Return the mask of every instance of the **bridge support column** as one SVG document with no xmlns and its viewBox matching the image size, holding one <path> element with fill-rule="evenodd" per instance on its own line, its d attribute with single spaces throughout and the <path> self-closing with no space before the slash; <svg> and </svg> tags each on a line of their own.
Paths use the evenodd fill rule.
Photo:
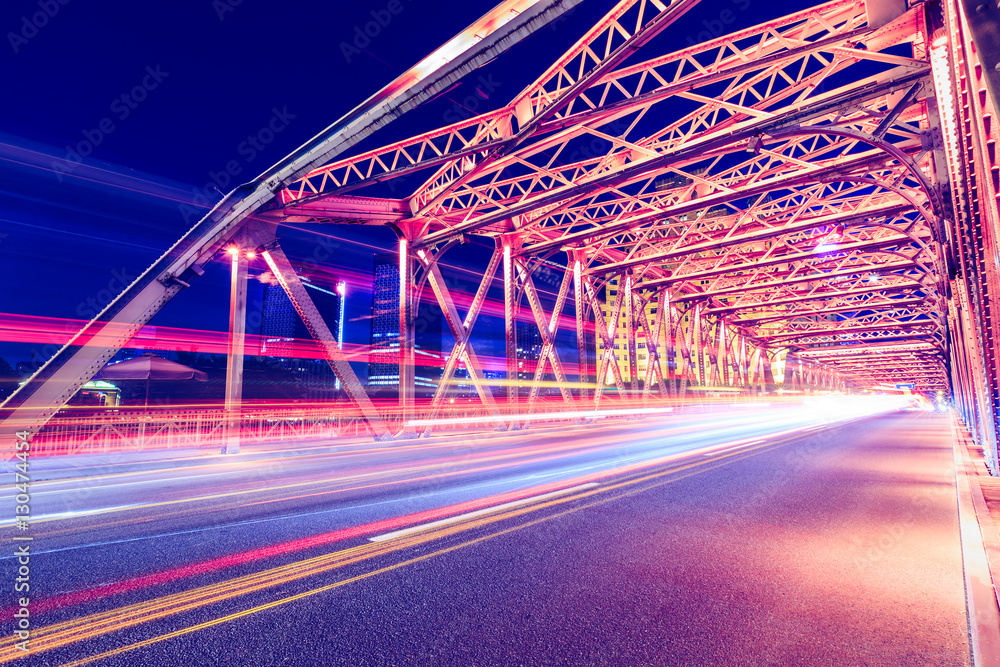
<svg viewBox="0 0 1000 667">
<path fill-rule="evenodd" d="M 769 350 L 766 348 L 760 348 L 761 375 L 763 394 L 773 393 L 777 389 L 774 378 L 773 369 L 773 360 Z"/>
<path fill-rule="evenodd" d="M 225 443 L 222 451 L 227 454 L 240 453 L 241 410 L 246 312 L 246 301 L 248 266 L 248 251 L 234 246 L 228 250 L 231 257 L 231 279 L 229 325 L 229 335 L 227 349 L 227 364 L 225 402 L 225 409 L 227 417 Z"/>
<path fill-rule="evenodd" d="M 717 322 L 718 333 L 717 338 L 716 360 L 717 376 L 718 385 L 726 389 L 729 385 L 729 356 L 730 344 L 727 336 L 726 325 L 724 321 L 720 318 Z"/>
<path fill-rule="evenodd" d="M 680 345 L 680 352 L 677 371 L 677 397 L 682 407 L 686 397 L 688 385 L 697 381 L 696 368 L 693 319 L 695 310 L 690 309 L 682 314 L 678 314 L 675 330 L 675 339 Z"/>
<path fill-rule="evenodd" d="M 415 312 L 418 306 L 415 302 L 414 275 L 414 262 L 407 238 L 400 238 L 398 251 L 399 271 L 399 346 L 398 353 L 400 432 L 404 437 L 409 435 L 406 424 L 414 418 L 415 390 Z"/>
<path fill-rule="evenodd" d="M 586 317 L 587 307 L 582 271 L 585 260 L 585 254 L 580 251 L 574 251 L 572 255 L 574 276 L 574 293 L 576 328 L 576 334 L 578 353 L 578 381 L 579 387 L 578 396 L 582 403 L 589 396 L 587 386 L 590 381 L 588 363 L 588 353 L 586 327 L 587 321 Z"/>
<path fill-rule="evenodd" d="M 626 341 L 628 358 L 630 399 L 634 398 L 638 391 L 638 376 L 636 331 L 635 300 L 632 290 L 632 274 L 630 270 L 619 281 L 619 288 L 624 290 L 624 296 L 626 328 Z"/>
<path fill-rule="evenodd" d="M 703 388 L 707 383 L 705 359 L 705 349 L 702 329 L 703 325 L 701 314 L 701 305 L 697 304 L 694 310 L 693 321 L 691 322 L 692 332 L 692 340 L 693 344 L 692 357 L 695 361 L 695 378 L 699 387 Z"/>
<path fill-rule="evenodd" d="M 512 244 L 512 239 L 504 238 L 497 242 L 502 244 L 503 264 L 504 297 L 506 360 L 507 404 L 511 427 L 516 423 L 516 416 L 518 412 L 518 371 L 516 321 L 517 289 Z"/>
</svg>

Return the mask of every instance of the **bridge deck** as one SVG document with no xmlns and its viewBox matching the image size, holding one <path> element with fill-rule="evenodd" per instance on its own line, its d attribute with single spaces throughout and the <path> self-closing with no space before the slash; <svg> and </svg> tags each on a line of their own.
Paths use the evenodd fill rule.
<svg viewBox="0 0 1000 667">
<path fill-rule="evenodd" d="M 970 649 L 950 421 L 939 414 L 894 413 L 823 429 L 802 416 L 768 414 L 768 424 L 747 416 L 689 415 L 654 421 L 532 431 L 477 438 L 441 437 L 412 446 L 349 445 L 298 450 L 296 457 L 278 458 L 251 451 L 225 462 L 203 453 L 203 464 L 161 468 L 154 460 L 134 465 L 86 457 L 42 459 L 37 486 L 39 533 L 34 560 L 43 590 L 32 604 L 40 629 L 31 643 L 56 662 L 109 651 L 108 663 L 167 664 L 181 652 L 194 664 L 274 664 L 291 655 L 300 664 L 360 665 L 413 664 L 732 665 L 736 664 L 969 665 Z M 81 488 L 71 466 L 98 463 L 108 474 Z M 45 629 L 65 620 L 78 632 L 65 642 Z M 100 626 L 102 611 L 116 618 L 113 627 Z M 95 513 L 58 517 L 57 508 Z"/>
</svg>

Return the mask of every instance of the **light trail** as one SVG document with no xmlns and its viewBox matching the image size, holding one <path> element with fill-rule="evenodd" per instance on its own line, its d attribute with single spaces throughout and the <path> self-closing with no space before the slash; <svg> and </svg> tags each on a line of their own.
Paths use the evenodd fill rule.
<svg viewBox="0 0 1000 667">
<path fill-rule="evenodd" d="M 459 470 L 427 476 L 414 476 L 414 474 L 439 468 L 443 464 L 448 463 L 449 459 L 435 459 L 418 466 L 376 470 L 360 474 L 334 478 L 328 477 L 270 486 L 268 492 L 338 482 L 369 479 L 394 474 L 405 478 L 400 480 L 324 491 L 304 495 L 288 496 L 262 501 L 257 504 L 355 491 L 475 472 L 492 472 L 506 468 L 551 460 L 553 456 L 538 456 L 552 454 L 563 456 L 569 452 L 596 449 L 609 445 L 621 444 L 598 434 L 581 439 L 570 440 L 541 447 L 528 447 L 518 446 L 476 458 L 477 462 L 481 463 L 507 460 L 506 464 L 479 467 L 469 470 Z M 177 499 L 90 510 L 86 511 L 88 516 L 132 510 L 141 510 L 172 505 L 201 502 L 251 494 L 260 493 L 260 489 L 255 486 L 250 488 Z M 704 424 L 697 422 L 685 428 L 671 430 L 671 435 L 701 432 Z M 51 516 L 41 515 L 32 520 L 34 524 L 71 518 L 62 514 Z M 114 485 L 121 486 L 136 484 L 154 484 L 177 480 L 183 478 L 166 478 Z M 517 432 L 501 434 L 506 439 L 520 440 L 522 436 Z M 0 526 L 13 525 L 14 519 L 0 521 Z M 409 449 L 420 449 L 421 445 L 414 445 Z M 748 416 L 747 421 L 755 421 Z"/>
<path fill-rule="evenodd" d="M 494 506 L 439 520 L 426 524 L 419 525 L 367 538 L 372 542 L 381 542 L 424 532 L 441 527 L 469 520 L 493 512 L 500 511 L 551 498 L 599 486 L 595 483 L 587 483 L 576 486 Z"/>
<path fill-rule="evenodd" d="M 618 474 L 641 473 L 635 476 L 597 488 L 584 488 L 575 493 L 568 491 L 556 498 L 547 497 L 545 489 L 552 488 L 553 484 L 532 488 L 536 495 L 526 506 L 512 507 L 494 506 L 487 516 L 475 516 L 460 524 L 440 527 L 414 535 L 403 535 L 381 542 L 371 542 L 214 584 L 44 627 L 36 632 L 32 653 L 44 651 L 227 600 L 408 548 L 574 501 L 587 499 L 601 493 L 605 496 L 562 511 L 389 566 L 304 592 L 76 661 L 67 664 L 81 665 L 247 616 L 423 560 L 595 505 L 677 481 L 792 442 L 797 434 L 813 430 L 824 425 L 811 425 L 786 431 L 762 443 L 736 441 L 717 445 L 718 453 L 713 459 L 694 458 L 702 449 L 673 454 L 619 469 Z M 20 656 L 12 641 L 0 647 L 0 663 Z M 641 470 L 662 462 L 676 463 L 668 469 L 644 474 Z M 569 481 L 578 485 L 591 483 L 598 475 L 591 474 Z M 383 527 L 392 522 L 382 521 L 367 525 Z M 491 498 L 495 502 L 512 494 L 502 494 Z M 622 493 L 606 495 L 622 488 Z M 355 534 L 366 527 L 355 527 Z"/>
<path fill-rule="evenodd" d="M 490 415 L 474 418 L 475 422 L 487 421 L 504 422 L 548 421 L 554 419 L 598 419 L 617 416 L 632 416 L 662 414 L 673 412 L 674 407 L 660 407 L 656 408 L 632 408 L 597 410 L 586 410 L 549 413 L 534 413 L 526 415 L 510 416 L 496 416 Z M 421 419 L 411 420 L 406 423 L 410 426 L 422 426 L 453 425 L 473 422 L 472 418 L 445 418 L 443 419 Z"/>
<path fill-rule="evenodd" d="M 589 483 L 694 456 L 698 454 L 718 452 L 748 444 L 747 437 L 726 442 L 700 446 L 655 444 L 647 453 L 629 458 L 629 462 L 613 456 L 605 461 L 517 479 L 534 479 L 557 475 L 563 478 L 544 486 L 519 490 L 384 520 L 363 526 L 340 529 L 289 542 L 238 553 L 57 597 L 32 603 L 38 611 L 88 601 L 280 555 L 382 531 L 397 529 L 488 507 L 496 503 L 517 500 L 546 489 L 557 489 L 568 485 Z M 620 434 L 613 433 L 614 429 L 607 427 L 608 433 L 597 433 L 588 438 L 534 447 L 515 447 L 469 459 L 473 466 L 418 478 L 432 480 L 557 460 L 572 452 L 598 451 L 602 448 L 621 446 Z M 406 479 L 318 492 L 304 495 L 325 495 L 415 481 L 409 470 L 441 468 L 442 459 L 432 463 L 389 470 L 406 475 Z M 148 504 L 143 507 L 154 507 L 254 492 L 248 489 L 244 491 Z M 693 418 L 686 426 L 669 432 L 673 436 L 696 434 L 704 429 L 705 422 Z M 808 424 L 767 435 L 774 438 L 806 431 L 816 425 Z M 742 414 L 740 420 L 746 425 L 761 420 L 761 416 Z M 593 468 L 604 468 L 590 474 L 566 479 L 566 475 Z M 325 478 L 283 486 L 291 487 L 330 482 Z M 348 479 L 386 474 L 385 468 L 377 472 L 348 476 Z M 482 461 L 505 460 L 504 463 L 485 466 Z M 505 439 L 517 439 L 521 434 L 505 434 Z M 277 502 L 288 498 L 279 498 L 260 502 Z M 766 416 L 768 422 L 775 423 L 774 416 Z M 741 429 L 738 423 L 727 430 Z M 650 434 L 643 429 L 648 441 Z"/>
<path fill-rule="evenodd" d="M 196 631 L 323 592 L 400 567 L 590 507 L 686 478 L 753 454 L 753 449 L 721 454 L 711 460 L 698 460 L 666 470 L 644 475 L 602 487 L 582 489 L 578 492 L 476 518 L 460 525 L 448 526 L 415 535 L 406 535 L 381 542 L 372 542 L 210 585 L 43 627 L 33 632 L 31 655 L 220 602 L 406 549 L 457 534 L 599 494 L 649 482 L 654 483 L 603 498 L 444 549 L 351 578 L 164 635 L 66 664 L 83 665 L 153 643 Z M 14 639 L 0 643 L 0 664 L 27 655 L 14 647 Z M 688 474 L 665 480 L 661 478 L 696 469 Z"/>
<path fill-rule="evenodd" d="M 423 543 L 420 536 L 445 536 L 458 532 L 520 515 L 521 510 L 532 511 L 595 491 L 590 485 L 605 484 L 602 491 L 702 466 L 711 466 L 731 457 L 749 456 L 804 433 L 890 409 L 889 401 L 830 399 L 812 402 L 805 411 L 784 404 L 780 410 L 699 413 L 675 415 L 668 412 L 641 423 L 622 423 L 554 430 L 550 435 L 522 432 L 491 434 L 483 441 L 483 450 L 467 455 L 449 455 L 447 443 L 415 443 L 397 448 L 367 447 L 350 452 L 365 472 L 333 475 L 322 473 L 317 478 L 278 485 L 266 493 L 315 485 L 366 480 L 374 483 L 263 499 L 235 506 L 240 507 L 410 483 L 419 480 L 443 480 L 519 467 L 550 466 L 534 474 L 494 482 L 509 485 L 556 476 L 554 481 L 368 522 L 247 550 L 32 602 L 35 613 L 87 603 L 121 594 L 349 540 L 389 534 L 385 542 L 407 547 Z M 95 625 L 62 631 L 59 624 L 42 628 L 40 651 L 204 606 L 314 574 L 308 559 L 266 570 L 268 582 L 238 577 L 230 588 L 227 581 L 138 604 L 133 618 L 122 625 L 90 615 L 78 620 L 95 619 Z M 140 508 L 159 508 L 212 500 L 227 501 L 240 496 L 263 492 L 258 487 L 143 503 Z M 352 547 L 332 552 L 321 567 L 332 569 L 384 554 L 381 550 L 361 553 Z M 439 448 L 439 456 L 403 465 L 371 466 L 371 455 L 407 453 L 419 455 Z M 391 506 L 391 501 L 282 516 L 309 516 L 378 505 Z M 275 520 L 271 517 L 211 527 L 223 529 Z M 134 485 L 116 478 L 115 486 L 143 487 L 158 480 L 150 479 Z M 139 510 L 138 506 L 107 507 L 108 514 Z M 478 485 L 466 485 L 441 492 L 466 494 Z M 523 441 L 528 435 L 559 440 L 529 444 Z M 161 538 L 189 534 L 197 529 L 160 533 Z M 212 479 L 209 468 L 225 474 L 233 471 L 206 465 L 206 482 Z M 52 516 L 48 521 L 68 521 L 79 517 Z M 152 539 L 157 536 L 144 536 L 113 543 Z M 664 466 L 669 469 L 648 474 L 648 468 Z M 63 549 L 105 546 L 95 543 Z M 191 479 L 187 474 L 169 479 Z"/>
</svg>

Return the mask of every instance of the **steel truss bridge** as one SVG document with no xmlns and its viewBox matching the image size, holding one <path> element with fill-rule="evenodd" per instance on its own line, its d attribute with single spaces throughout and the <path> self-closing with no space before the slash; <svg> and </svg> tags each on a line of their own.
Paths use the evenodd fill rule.
<svg viewBox="0 0 1000 667">
<path fill-rule="evenodd" d="M 414 323 L 420 291 L 429 285 L 455 338 L 430 414 L 442 408 L 452 377 L 463 366 L 486 411 L 528 414 L 538 403 L 538 379 L 551 372 L 567 404 L 587 407 L 618 397 L 677 398 L 688 385 L 722 386 L 751 394 L 775 390 L 772 366 L 782 354 L 785 390 L 870 388 L 907 381 L 923 392 L 948 392 L 997 473 L 997 415 L 1000 379 L 996 342 L 1000 173 L 995 58 L 990 16 L 972 3 L 837 0 L 680 50 L 664 52 L 658 36 L 695 4 L 694 0 L 622 0 L 530 85 L 502 108 L 366 152 L 352 154 L 351 148 L 396 117 L 434 96 L 576 4 L 571 0 L 508 0 L 258 178 L 230 193 L 4 403 L 3 438 L 12 443 L 14 431 L 36 433 L 172 297 L 195 282 L 207 263 L 231 246 L 258 249 L 289 296 L 375 438 L 412 435 L 372 403 L 276 240 L 276 230 L 288 222 L 389 225 L 398 235 L 400 276 L 400 408 L 409 415 L 414 405 Z M 490 285 L 502 275 L 508 378 L 517 377 L 516 320 L 519 308 L 536 323 L 543 341 L 540 361 L 529 391 L 508 382 L 506 402 L 493 398 L 471 340 Z M 467 310 L 461 314 L 438 265 L 445 253 L 473 237 L 487 237 L 496 247 Z M 239 252 L 234 257 L 228 401 L 239 402 L 247 259 Z M 535 283 L 537 269 L 554 260 L 566 265 L 554 304 L 547 308 Z M 560 322 L 567 307 L 574 311 L 578 350 L 557 350 Z M 393 181 L 413 189 L 406 198 L 386 199 L 371 192 Z M 615 359 L 613 344 L 620 326 L 626 334 L 627 374 Z M 650 360 L 640 379 L 636 340 L 665 341 L 645 348 Z M 603 350 L 593 363 L 585 332 L 594 329 Z M 564 358 L 576 356 L 575 375 L 564 369 Z"/>
</svg>

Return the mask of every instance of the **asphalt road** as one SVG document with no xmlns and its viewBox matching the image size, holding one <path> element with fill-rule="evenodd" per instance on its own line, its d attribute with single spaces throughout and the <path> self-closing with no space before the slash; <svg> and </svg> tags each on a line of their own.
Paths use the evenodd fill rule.
<svg viewBox="0 0 1000 667">
<path fill-rule="evenodd" d="M 776 408 L 723 415 L 677 415 L 654 420 L 392 444 L 320 446 L 299 455 L 133 462 L 90 459 L 33 462 L 31 538 L 31 655 L 22 655 L 8 638 L 0 648 L 0 660 L 27 665 L 892 665 L 969 665 L 969 650 L 948 417 L 919 413 L 894 413 L 831 427 L 806 412 Z M 16 579 L 16 558 L 2 559 L 10 581 Z M 8 624 L 17 598 L 11 592 L 3 603 Z M 0 502 L 15 503 L 8 488 L 1 490 Z"/>
</svg>

